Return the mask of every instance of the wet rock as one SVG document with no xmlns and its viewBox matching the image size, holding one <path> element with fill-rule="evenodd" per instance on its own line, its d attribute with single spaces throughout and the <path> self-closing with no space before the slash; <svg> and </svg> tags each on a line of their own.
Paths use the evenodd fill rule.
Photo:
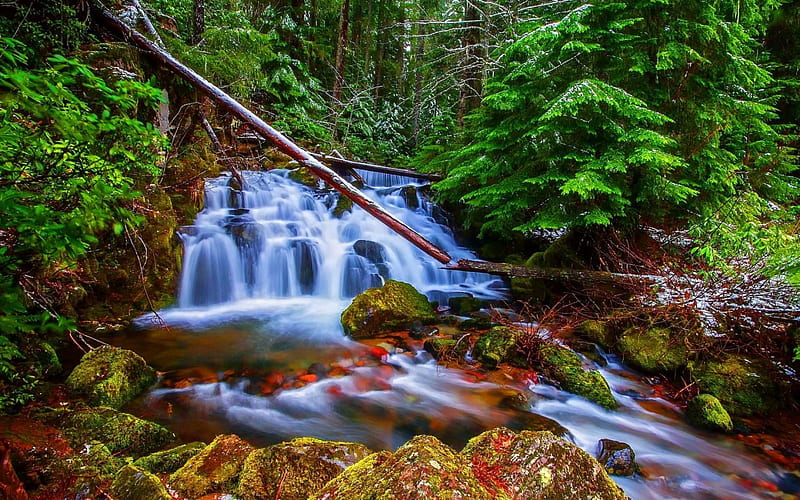
<svg viewBox="0 0 800 500">
<path fill-rule="evenodd" d="M 28 500 L 29 497 L 12 464 L 11 457 L 11 449 L 7 442 L 0 440 L 0 498 L 4 498 L 24 500 Z"/>
<path fill-rule="evenodd" d="M 156 381 L 155 371 L 137 354 L 131 351 L 110 346 L 103 346 L 84 355 L 80 362 L 66 380 L 67 386 L 76 393 L 85 397 L 92 406 L 105 406 L 118 409 L 133 399 Z"/>
<path fill-rule="evenodd" d="M 493 325 L 492 321 L 487 318 L 471 318 L 466 320 L 465 320 L 459 324 L 459 329 L 466 331 L 471 330 L 486 330 L 490 329 Z"/>
<path fill-rule="evenodd" d="M 755 414 L 767 414 L 782 407 L 786 401 L 783 397 L 786 391 L 776 380 L 775 369 L 767 362 L 750 360 L 738 355 L 727 355 L 718 361 L 700 362 L 690 363 L 689 369 L 701 392 L 714 395 L 731 415 L 745 417 Z"/>
<path fill-rule="evenodd" d="M 617 404 L 607 382 L 597 370 L 588 370 L 583 368 L 580 357 L 568 348 L 555 345 L 546 345 L 541 349 L 540 356 L 542 364 L 540 368 L 550 378 L 557 381 L 564 390 L 584 397 L 607 409 L 615 409 Z"/>
<path fill-rule="evenodd" d="M 187 498 L 197 498 L 210 493 L 231 493 L 235 491 L 243 464 L 248 455 L 253 451 L 253 447 L 235 435 L 219 435 L 199 453 L 187 461 L 183 466 L 169 477 L 169 486 Z"/>
<path fill-rule="evenodd" d="M 18 416 L 12 417 L 0 417 L 0 441 L 4 441 L 20 480 L 30 489 L 37 487 L 42 484 L 49 482 L 58 471 L 60 462 L 74 453 L 73 448 L 56 428 L 28 418 Z"/>
<path fill-rule="evenodd" d="M 463 316 L 471 312 L 480 310 L 483 306 L 483 301 L 469 296 L 464 297 L 449 297 L 448 304 L 451 309 L 452 314 Z"/>
<path fill-rule="evenodd" d="M 347 212 L 351 211 L 353 206 L 353 202 L 348 197 L 341 195 L 337 196 L 337 201 L 333 209 L 332 214 L 335 217 L 340 218 Z"/>
<path fill-rule="evenodd" d="M 473 349 L 472 356 L 486 367 L 491 369 L 495 368 L 501 363 L 510 361 L 516 353 L 516 344 L 519 334 L 519 332 L 506 327 L 498 326 L 492 328 L 478 338 Z"/>
<path fill-rule="evenodd" d="M 719 432 L 729 433 L 733 431 L 733 423 L 728 413 L 718 399 L 712 395 L 708 394 L 699 394 L 690 401 L 687 407 L 686 414 L 687 421 L 693 426 Z"/>
<path fill-rule="evenodd" d="M 406 204 L 407 208 L 412 210 L 416 210 L 419 206 L 419 201 L 417 193 L 417 186 L 407 186 L 401 189 L 401 195 Z"/>
<path fill-rule="evenodd" d="M 253 451 L 244 462 L 237 493 L 238 498 L 245 500 L 267 499 L 296 500 L 304 500 L 322 488 L 329 481 L 337 476 L 345 469 L 371 454 L 370 450 L 363 445 L 355 443 L 324 441 L 312 438 L 298 438 L 284 443 Z"/>
<path fill-rule="evenodd" d="M 469 350 L 470 344 L 467 339 L 462 339 L 458 340 L 450 338 L 431 338 L 424 341 L 423 348 L 437 360 L 456 360 L 463 359 Z"/>
<path fill-rule="evenodd" d="M 596 320 L 587 320 L 580 324 L 575 330 L 577 334 L 589 340 L 606 348 L 612 345 L 615 339 L 615 333 L 609 322 Z"/>
<path fill-rule="evenodd" d="M 555 420 L 532 412 L 519 410 L 515 412 L 510 420 L 505 425 L 512 430 L 517 431 L 521 431 L 525 430 L 532 431 L 548 431 L 559 437 L 566 437 L 570 434 L 568 430 Z"/>
<path fill-rule="evenodd" d="M 425 296 L 421 294 L 409 284 L 389 279 L 382 287 L 371 288 L 356 296 L 350 305 L 341 315 L 341 320 L 345 333 L 354 339 L 360 339 L 373 337 L 379 334 L 408 328 L 415 323 L 429 324 L 435 322 L 435 316 L 431 305 Z"/>
<path fill-rule="evenodd" d="M 108 408 L 101 407 L 77 410 L 55 409 L 46 409 L 37 414 L 38 419 L 59 429 L 73 448 L 79 449 L 87 443 L 94 441 L 102 442 L 112 453 L 129 455 L 133 457 L 139 457 L 153 452 L 175 440 L 175 435 L 170 431 L 159 424 Z"/>
<path fill-rule="evenodd" d="M 149 472 L 133 465 L 128 465 L 119 470 L 111 486 L 110 492 L 115 499 L 120 500 L 172 500 L 173 497 L 169 494 L 164 486 L 156 476 Z"/>
<path fill-rule="evenodd" d="M 600 464 L 588 454 L 573 444 L 548 432 L 536 432 L 524 431 L 517 434 L 505 428 L 498 428 L 484 433 L 472 439 L 461 452 L 469 461 L 472 469 L 487 489 L 498 495 L 510 495 L 516 498 L 559 500 L 577 498 L 619 500 L 628 499 L 622 490 L 613 482 Z"/>
<path fill-rule="evenodd" d="M 378 264 L 386 262 L 386 253 L 384 247 L 379 243 L 368 240 L 357 240 L 353 245 L 353 249 L 356 254 L 365 258 L 369 261 L 375 264 Z"/>
<path fill-rule="evenodd" d="M 172 474 L 185 464 L 188 460 L 196 455 L 205 448 L 206 444 L 201 442 L 192 442 L 175 447 L 167 450 L 159 451 L 149 455 L 140 458 L 135 461 L 134 465 L 151 473 L 164 474 Z"/>
<path fill-rule="evenodd" d="M 435 327 L 432 327 L 419 324 L 416 324 L 410 327 L 409 336 L 414 339 L 419 340 L 425 339 L 439 334 L 439 329 Z"/>
<path fill-rule="evenodd" d="M 397 500 L 420 499 L 463 500 L 504 499 L 509 498 L 504 493 L 493 495 L 483 487 L 471 470 L 466 459 L 434 437 L 422 435 L 415 437 L 399 448 L 395 453 L 381 452 L 369 456 L 349 468 L 332 480 L 312 498 L 316 500 Z"/>
<path fill-rule="evenodd" d="M 679 336 L 673 336 L 670 330 L 665 328 L 635 328 L 627 329 L 620 337 L 617 346 L 623 355 L 626 363 L 646 373 L 653 374 L 665 372 L 672 373 L 686 367 L 689 360 L 689 352 L 686 346 L 684 339 Z"/>
<path fill-rule="evenodd" d="M 604 468 L 608 474 L 620 476 L 631 476 L 638 471 L 638 466 L 635 461 L 635 454 L 632 448 L 628 444 L 621 442 L 608 439 L 600 439 L 598 443 L 597 459 Z"/>
</svg>

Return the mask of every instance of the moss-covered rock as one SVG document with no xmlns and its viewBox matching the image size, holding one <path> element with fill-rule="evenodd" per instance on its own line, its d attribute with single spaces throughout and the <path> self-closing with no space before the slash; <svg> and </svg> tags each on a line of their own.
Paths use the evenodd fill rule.
<svg viewBox="0 0 800 500">
<path fill-rule="evenodd" d="M 700 362 L 691 362 L 689 368 L 701 392 L 710 394 L 718 398 L 726 410 L 732 415 L 745 417 L 755 414 L 767 414 L 782 407 L 785 402 L 783 398 L 786 390 L 776 381 L 775 369 L 767 362 L 749 360 L 739 355 L 727 355 L 718 361 Z"/>
<path fill-rule="evenodd" d="M 530 301 L 536 303 L 543 302 L 548 298 L 549 292 L 546 282 L 544 280 L 532 278 L 512 277 L 510 281 L 511 292 L 513 297 L 519 300 Z"/>
<path fill-rule="evenodd" d="M 494 324 L 489 318 L 478 317 L 480 318 L 472 318 L 465 320 L 458 324 L 459 329 L 464 331 L 475 330 L 487 330 L 491 328 Z"/>
<path fill-rule="evenodd" d="M 279 498 L 283 500 L 305 500 L 318 491 L 329 481 L 340 474 L 345 469 L 371 454 L 370 450 L 363 445 L 356 443 L 324 441 L 312 438 L 298 438 L 290 441 L 254 451 L 248 456 L 244 463 L 236 496 L 243 500 L 250 500 Z"/>
<path fill-rule="evenodd" d="M 155 371 L 135 352 L 110 346 L 103 346 L 84 355 L 80 362 L 66 380 L 66 384 L 71 390 L 87 399 L 88 403 L 94 406 L 103 406 L 119 409 L 146 389 L 156 381 Z"/>
<path fill-rule="evenodd" d="M 473 349 L 472 356 L 483 364 L 486 368 L 496 368 L 500 363 L 509 362 L 516 353 L 516 343 L 520 332 L 501 326 L 497 326 L 492 328 L 478 338 Z"/>
<path fill-rule="evenodd" d="M 492 496 L 480 483 L 473 473 L 466 459 L 434 437 L 420 434 L 401 446 L 394 454 L 386 452 L 377 453 L 369 456 L 349 468 L 332 480 L 312 498 L 319 500 L 404 500 L 410 499 L 473 500 L 506 499 L 507 495 Z"/>
<path fill-rule="evenodd" d="M 686 414 L 687 421 L 693 426 L 719 432 L 723 432 L 727 433 L 733 431 L 733 426 L 732 421 L 728 413 L 718 399 L 712 395 L 708 394 L 699 394 L 690 401 L 687 407 Z"/>
<path fill-rule="evenodd" d="M 382 287 L 371 288 L 356 296 L 348 307 L 341 315 L 341 322 L 346 334 L 355 339 L 370 338 L 380 334 L 406 328 L 416 323 L 433 323 L 436 319 L 432 307 L 425 296 L 420 293 L 409 284 L 389 279 Z"/>
<path fill-rule="evenodd" d="M 137 457 L 151 453 L 175 440 L 175 435 L 170 431 L 159 424 L 108 408 L 99 407 L 79 410 L 53 409 L 44 410 L 37 415 L 40 420 L 59 429 L 73 448 L 79 449 L 87 443 L 94 441 L 102 442 L 112 453 L 122 454 Z"/>
<path fill-rule="evenodd" d="M 468 340 L 463 338 L 458 340 L 450 338 L 429 338 L 424 341 L 423 348 L 437 360 L 455 360 L 464 358 L 469 350 L 470 344 Z"/>
<path fill-rule="evenodd" d="M 674 336 L 668 328 L 630 328 L 624 332 L 619 339 L 617 346 L 623 355 L 626 363 L 646 373 L 654 374 L 664 372 L 674 372 L 686 367 L 689 361 L 689 351 L 682 336 Z"/>
<path fill-rule="evenodd" d="M 607 409 L 615 409 L 617 404 L 607 382 L 597 370 L 588 370 L 583 367 L 580 357 L 574 352 L 567 348 L 556 345 L 545 345 L 540 352 L 541 365 L 540 369 L 550 378 L 558 382 L 561 386 L 565 390 L 584 397 Z"/>
<path fill-rule="evenodd" d="M 320 180 L 307 168 L 297 168 L 289 171 L 288 178 L 294 181 L 312 188 L 318 188 Z M 339 198 L 345 198 L 347 197 L 341 196 Z"/>
<path fill-rule="evenodd" d="M 173 448 L 156 452 L 138 459 L 133 464 L 151 473 L 166 474 L 172 474 L 185 464 L 188 460 L 196 455 L 205 448 L 206 444 L 201 442 L 193 442 L 180 445 Z"/>
<path fill-rule="evenodd" d="M 186 497 L 197 498 L 210 493 L 234 493 L 237 485 L 244 461 L 253 450 L 252 446 L 235 435 L 219 435 L 199 453 L 187 461 L 183 466 L 170 476 L 169 481 L 170 487 Z"/>
<path fill-rule="evenodd" d="M 472 297 L 451 297 L 448 301 L 448 305 L 451 309 L 451 313 L 462 316 L 472 312 L 480 310 L 483 306 L 484 302 L 482 300 Z"/>
<path fill-rule="evenodd" d="M 120 500 L 172 500 L 173 498 L 168 492 L 165 487 L 157 477 L 144 469 L 132 465 L 128 465 L 119 470 L 111 486 L 110 492 L 115 499 Z"/>
<path fill-rule="evenodd" d="M 517 498 L 533 498 L 545 500 L 586 499 L 622 500 L 627 498 L 621 489 L 613 482 L 600 464 L 588 454 L 573 444 L 548 432 L 536 432 L 524 431 L 517 434 L 505 428 L 499 428 L 485 432 L 469 441 L 461 454 L 467 458 L 476 476 L 480 478 L 483 484 L 499 497 L 507 495 Z"/>
<path fill-rule="evenodd" d="M 604 347 L 607 348 L 613 344 L 615 340 L 615 333 L 613 328 L 609 322 L 596 320 L 587 320 L 578 325 L 575 331 L 578 335 Z"/>
</svg>

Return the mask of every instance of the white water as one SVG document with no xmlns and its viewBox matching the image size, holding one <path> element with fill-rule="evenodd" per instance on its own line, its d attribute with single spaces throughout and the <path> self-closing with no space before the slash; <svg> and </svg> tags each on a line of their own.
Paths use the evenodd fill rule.
<svg viewBox="0 0 800 500">
<path fill-rule="evenodd" d="M 177 307 L 159 313 L 169 324 L 190 330 L 192 335 L 203 336 L 224 328 L 244 330 L 250 339 L 246 346 L 220 345 L 218 351 L 229 351 L 244 364 L 303 356 L 346 367 L 351 374 L 340 378 L 325 378 L 300 388 L 284 389 L 265 397 L 252 388 L 258 381 L 242 378 L 235 381 L 192 385 L 183 389 L 158 389 L 149 397 L 170 407 L 193 421 L 215 421 L 223 431 L 278 440 L 301 436 L 360 441 L 374 447 L 396 447 L 416 432 L 434 433 L 455 441 L 508 421 L 508 412 L 486 403 L 485 394 L 502 390 L 493 383 L 471 381 L 461 372 L 440 367 L 424 353 L 413 356 L 398 353 L 383 359 L 378 365 L 357 366 L 354 358 L 330 354 L 333 345 L 352 350 L 359 348 L 343 336 L 338 317 L 354 295 L 389 278 L 409 282 L 434 300 L 465 293 L 484 299 L 502 299 L 502 283 L 485 275 L 440 270 L 438 264 L 357 207 L 339 219 L 332 215 L 336 196 L 307 188 L 288 179 L 285 170 L 267 173 L 244 173 L 246 190 L 236 194 L 227 187 L 228 177 L 207 180 L 206 205 L 194 224 L 181 232 L 186 251 Z M 587 401 L 544 384 L 519 387 L 531 395 L 531 411 L 553 419 L 567 428 L 573 441 L 593 455 L 599 439 L 608 438 L 631 443 L 638 460 L 651 475 L 647 479 L 614 478 L 633 499 L 679 499 L 754 498 L 758 495 L 739 486 L 734 476 L 775 482 L 776 476 L 767 463 L 736 442 L 717 435 L 701 433 L 682 424 L 679 412 L 664 401 L 649 399 L 647 385 L 637 382 L 613 360 L 604 371 L 622 408 L 611 413 Z M 399 187 L 385 185 L 408 179 L 364 173 L 371 197 L 456 258 L 473 258 L 473 254 L 457 245 L 450 230 L 434 217 L 436 208 L 418 194 L 410 205 Z M 431 428 L 431 422 L 444 422 L 444 428 Z M 381 387 L 369 385 L 377 379 L 384 381 Z"/>
</svg>

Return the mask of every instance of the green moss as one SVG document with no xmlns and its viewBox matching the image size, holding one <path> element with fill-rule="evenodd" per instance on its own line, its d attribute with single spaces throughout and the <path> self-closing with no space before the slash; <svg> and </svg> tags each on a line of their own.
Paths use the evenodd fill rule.
<svg viewBox="0 0 800 500">
<path fill-rule="evenodd" d="M 493 325 L 492 321 L 487 318 L 470 318 L 459 323 L 459 329 L 464 331 L 469 330 L 486 330 L 490 329 Z"/>
<path fill-rule="evenodd" d="M 510 361 L 516 352 L 516 344 L 519 333 L 509 328 L 501 326 L 497 326 L 492 328 L 484 334 L 479 337 L 474 346 L 472 354 L 475 359 L 479 361 L 487 368 L 495 368 L 501 363 Z"/>
<path fill-rule="evenodd" d="M 415 323 L 433 323 L 436 319 L 432 307 L 425 296 L 421 294 L 409 284 L 389 279 L 382 287 L 371 288 L 355 297 L 350 305 L 341 315 L 341 322 L 346 334 L 355 339 L 371 338 L 379 334 L 408 328 Z"/>
<path fill-rule="evenodd" d="M 605 321 L 591 320 L 587 320 L 580 324 L 576 329 L 577 334 L 589 340 L 606 348 L 613 344 L 615 340 L 615 333 L 609 322 Z"/>
<path fill-rule="evenodd" d="M 244 461 L 253 450 L 249 444 L 234 435 L 222 435 L 217 437 L 199 453 L 187 461 L 183 466 L 170 476 L 169 481 L 170 487 L 186 497 L 195 498 L 211 493 L 231 493 L 235 491 Z"/>
<path fill-rule="evenodd" d="M 728 413 L 718 399 L 712 395 L 708 394 L 700 394 L 691 400 L 688 405 L 686 412 L 687 421 L 693 426 L 719 432 L 723 432 L 727 433 L 732 432 L 733 428 L 732 421 Z"/>
<path fill-rule="evenodd" d="M 444 360 L 463 359 L 469 350 L 470 344 L 467 339 L 463 339 L 457 340 L 449 338 L 430 338 L 425 340 L 423 347 L 428 352 L 437 360 Z"/>
<path fill-rule="evenodd" d="M 607 409 L 615 409 L 618 405 L 607 382 L 597 370 L 584 370 L 579 356 L 568 348 L 555 345 L 547 345 L 542 348 L 540 355 L 542 364 L 541 369 L 551 378 L 559 382 L 563 389 L 586 398 Z"/>
<path fill-rule="evenodd" d="M 205 448 L 206 444 L 201 442 L 188 443 L 166 450 L 160 451 L 138 459 L 133 464 L 151 473 L 170 474 L 176 471 L 186 463 L 191 458 L 198 454 L 201 450 Z"/>
<path fill-rule="evenodd" d="M 103 346 L 84 355 L 79 364 L 68 377 L 66 383 L 71 390 L 85 397 L 90 404 L 96 406 L 105 406 L 118 409 L 137 396 L 156 381 L 155 371 L 139 356 L 131 351 L 110 346 Z"/>
<path fill-rule="evenodd" d="M 462 316 L 474 311 L 480 310 L 484 303 L 482 300 L 471 297 L 451 297 L 448 302 L 448 304 L 451 309 L 451 313 Z"/>
<path fill-rule="evenodd" d="M 153 452 L 176 439 L 172 432 L 156 423 L 141 419 L 126 413 L 122 413 L 110 408 L 101 408 L 79 410 L 45 410 L 38 415 L 39 419 L 59 429 L 70 444 L 77 450 L 85 444 L 96 440 L 102 443 L 113 453 L 123 453 L 137 458 Z"/>
<path fill-rule="evenodd" d="M 685 338 L 673 335 L 669 329 L 663 328 L 630 328 L 622 334 L 617 345 L 624 357 L 626 363 L 644 372 L 654 374 L 664 372 L 672 373 L 686 367 L 689 361 L 689 352 L 686 346 Z"/>
<path fill-rule="evenodd" d="M 337 218 L 341 218 L 344 213 L 352 210 L 353 204 L 352 200 L 345 196 L 339 194 L 336 205 L 334 206 L 332 214 Z"/>
<path fill-rule="evenodd" d="M 305 168 L 297 168 L 289 171 L 288 178 L 294 181 L 312 188 L 317 188 L 319 184 L 319 180 L 309 169 Z"/>
<path fill-rule="evenodd" d="M 494 491 L 513 493 L 514 498 L 533 498 L 547 500 L 562 500 L 576 498 L 614 500 L 628 499 L 623 491 L 613 482 L 600 464 L 588 454 L 573 444 L 548 432 L 523 431 L 518 434 L 505 428 L 498 428 L 486 432 L 470 440 L 461 453 L 469 460 L 471 467 L 484 484 Z"/>
<path fill-rule="evenodd" d="M 312 438 L 297 438 L 288 442 L 253 451 L 244 462 L 236 497 L 245 500 L 254 500 L 266 498 L 277 498 L 279 489 L 281 500 L 304 500 L 322 488 L 329 481 L 340 474 L 343 470 L 371 454 L 370 450 L 361 444 L 355 443 L 324 441 Z"/>
<path fill-rule="evenodd" d="M 545 280 L 530 278 L 512 277 L 510 281 L 512 297 L 521 300 L 537 302 L 543 302 L 547 299 L 549 292 Z"/>
<path fill-rule="evenodd" d="M 504 491 L 494 496 L 482 486 L 466 459 L 434 437 L 419 435 L 402 446 L 393 454 L 383 452 L 371 455 L 350 467 L 331 481 L 312 498 L 318 500 L 387 500 L 421 498 L 433 500 L 469 499 L 473 500 L 508 499 Z"/>
<path fill-rule="evenodd" d="M 118 472 L 111 486 L 110 491 L 114 499 L 121 500 L 171 500 L 173 499 L 159 479 L 151 473 L 141 468 L 131 465 L 127 465 Z"/>
<path fill-rule="evenodd" d="M 766 361 L 752 361 L 738 355 L 727 355 L 719 361 L 699 362 L 692 362 L 689 366 L 692 375 L 701 391 L 716 396 L 730 414 L 744 417 L 756 414 L 767 414 L 783 407 L 789 401 L 783 398 L 786 391 L 776 380 L 775 369 Z"/>
</svg>

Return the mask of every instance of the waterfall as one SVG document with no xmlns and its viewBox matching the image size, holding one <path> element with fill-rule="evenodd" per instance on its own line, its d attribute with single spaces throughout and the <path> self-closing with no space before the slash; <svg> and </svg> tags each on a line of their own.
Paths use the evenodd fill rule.
<svg viewBox="0 0 800 500">
<path fill-rule="evenodd" d="M 205 308 L 244 300 L 304 297 L 338 300 L 349 299 L 368 288 L 381 285 L 387 278 L 409 282 L 432 300 L 445 301 L 453 295 L 468 295 L 485 299 L 503 298 L 503 282 L 488 275 L 445 270 L 435 261 L 357 206 L 338 217 L 333 214 L 339 194 L 311 188 L 292 180 L 286 170 L 242 172 L 245 186 L 240 192 L 230 188 L 228 175 L 206 180 L 205 204 L 193 225 L 182 228 L 181 237 L 184 247 L 184 258 L 177 303 L 180 309 Z M 405 177 L 361 171 L 366 184 L 365 193 L 405 223 L 450 254 L 454 259 L 474 258 L 474 254 L 458 245 L 442 211 L 421 194 L 417 184 Z"/>
</svg>

